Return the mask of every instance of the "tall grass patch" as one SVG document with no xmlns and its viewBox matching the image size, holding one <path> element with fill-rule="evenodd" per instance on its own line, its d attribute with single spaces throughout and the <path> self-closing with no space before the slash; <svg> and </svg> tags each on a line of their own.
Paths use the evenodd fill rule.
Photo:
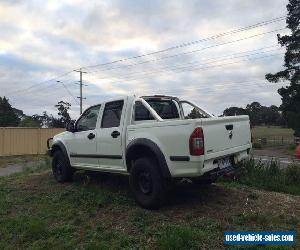
<svg viewBox="0 0 300 250">
<path fill-rule="evenodd" d="M 283 168 L 278 161 L 272 161 L 268 163 L 259 162 L 255 162 L 253 158 L 248 161 L 244 162 L 237 167 L 235 175 L 231 178 L 222 179 L 222 181 L 236 183 L 271 191 L 287 193 L 296 195 L 300 195 L 300 165 L 295 163 Z"/>
</svg>

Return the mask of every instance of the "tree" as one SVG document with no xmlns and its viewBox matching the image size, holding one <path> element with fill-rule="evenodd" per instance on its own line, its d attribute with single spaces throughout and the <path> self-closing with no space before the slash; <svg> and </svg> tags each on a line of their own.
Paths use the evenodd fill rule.
<svg viewBox="0 0 300 250">
<path fill-rule="evenodd" d="M 35 122 L 39 124 L 40 127 L 53 128 L 60 127 L 64 127 L 64 123 L 62 122 L 60 118 L 56 118 L 51 114 L 49 115 L 45 110 L 42 115 L 40 115 L 36 114 L 31 117 Z"/>
<path fill-rule="evenodd" d="M 239 107 L 232 107 L 225 109 L 223 113 L 223 116 L 229 116 L 244 115 L 248 115 L 247 110 L 244 109 Z"/>
<path fill-rule="evenodd" d="M 193 108 L 191 112 L 186 116 L 185 115 L 185 119 L 194 119 L 201 118 L 202 116 L 201 114 L 197 109 Z"/>
<path fill-rule="evenodd" d="M 228 116 L 245 115 L 249 115 L 250 121 L 252 126 L 263 125 L 275 125 L 279 126 L 284 125 L 283 119 L 278 107 L 274 105 L 267 107 L 262 105 L 258 102 L 251 102 L 253 103 L 247 105 L 245 109 L 240 107 L 232 107 L 228 108 L 223 111 L 223 116 Z"/>
<path fill-rule="evenodd" d="M 52 116 L 53 127 L 66 127 L 67 124 L 71 122 L 71 118 L 68 112 L 71 106 L 71 104 L 67 102 L 61 101 L 59 101 L 57 105 L 54 106 L 58 109 L 58 111 L 59 119 L 53 118 Z"/>
<path fill-rule="evenodd" d="M 27 116 L 25 115 L 21 121 L 20 120 L 19 127 L 41 127 L 41 125 L 39 121 L 33 118 L 35 117 L 31 116 Z"/>
<path fill-rule="evenodd" d="M 263 119 L 260 114 L 260 113 L 262 109 L 262 105 L 258 102 L 252 102 L 252 103 L 247 105 L 246 108 L 248 114 L 250 119 L 251 123 L 253 126 L 260 125 L 263 123 Z"/>
<path fill-rule="evenodd" d="M 284 119 L 287 121 L 288 126 L 294 129 L 296 136 L 300 136 L 300 0 L 289 0 L 289 4 L 287 6 L 288 13 L 286 21 L 287 27 L 291 30 L 291 34 L 282 36 L 278 35 L 278 41 L 280 45 L 286 47 L 284 62 L 284 69 L 274 74 L 270 73 L 266 75 L 266 79 L 271 82 L 288 81 L 290 86 L 280 88 L 278 92 L 281 96 L 282 101 L 281 110 L 282 110 Z"/>
<path fill-rule="evenodd" d="M 10 104 L 8 99 L 4 96 L 3 99 L 1 96 L 0 99 L 0 127 L 6 127 L 11 126 L 13 127 L 18 126 L 20 119 L 16 113 L 14 109 Z"/>
</svg>

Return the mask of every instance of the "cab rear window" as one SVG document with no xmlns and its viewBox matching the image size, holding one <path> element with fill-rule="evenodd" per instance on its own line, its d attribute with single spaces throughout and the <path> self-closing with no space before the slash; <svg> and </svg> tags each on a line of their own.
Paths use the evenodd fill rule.
<svg viewBox="0 0 300 250">
<path fill-rule="evenodd" d="M 151 106 L 162 119 L 178 119 L 179 117 L 179 115 L 177 107 L 173 101 L 172 100 L 154 99 L 146 99 L 147 103 Z"/>
<path fill-rule="evenodd" d="M 141 121 L 150 120 L 154 120 L 153 116 L 151 114 L 148 110 L 143 104 L 141 101 L 137 101 L 135 104 L 135 121 Z"/>
</svg>

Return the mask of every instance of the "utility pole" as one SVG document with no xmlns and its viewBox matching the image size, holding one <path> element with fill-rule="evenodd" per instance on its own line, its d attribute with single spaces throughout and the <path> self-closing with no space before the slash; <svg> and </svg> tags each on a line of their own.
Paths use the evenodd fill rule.
<svg viewBox="0 0 300 250">
<path fill-rule="evenodd" d="M 83 69 L 81 68 L 78 70 L 74 70 L 75 72 L 79 72 L 80 74 L 80 79 L 79 83 L 80 87 L 80 96 L 76 98 L 79 98 L 80 100 L 80 114 L 82 114 L 82 105 L 83 107 L 82 103 L 82 100 L 87 98 L 83 98 L 82 91 L 83 93 L 83 89 L 82 76 L 83 73 L 88 73 L 81 70 Z"/>
</svg>

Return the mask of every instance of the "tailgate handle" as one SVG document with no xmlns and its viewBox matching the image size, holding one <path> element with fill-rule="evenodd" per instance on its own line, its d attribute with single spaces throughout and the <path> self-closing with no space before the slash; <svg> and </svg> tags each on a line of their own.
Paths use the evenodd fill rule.
<svg viewBox="0 0 300 250">
<path fill-rule="evenodd" d="M 233 125 L 231 124 L 229 125 L 225 125 L 227 131 L 228 130 L 233 130 Z"/>
</svg>

